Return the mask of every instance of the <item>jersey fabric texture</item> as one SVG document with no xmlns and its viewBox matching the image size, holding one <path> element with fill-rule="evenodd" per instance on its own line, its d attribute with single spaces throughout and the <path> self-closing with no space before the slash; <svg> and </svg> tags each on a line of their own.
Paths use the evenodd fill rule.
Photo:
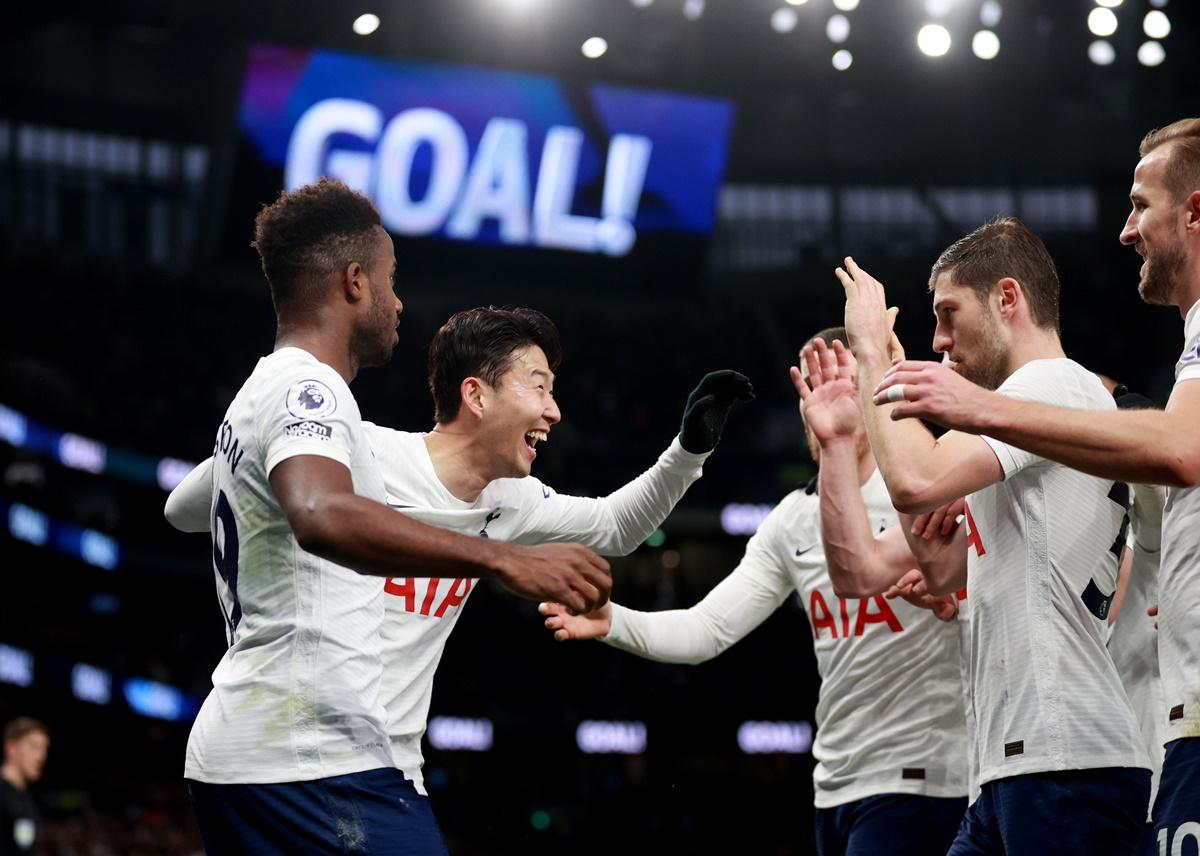
<svg viewBox="0 0 1200 856">
<path fill-rule="evenodd" d="M 380 691 L 383 605 L 382 582 L 301 550 L 268 481 L 272 468 L 292 456 L 317 455 L 333 459 L 350 469 L 355 493 L 383 503 L 386 494 L 352 394 L 339 374 L 301 349 L 284 348 L 261 360 L 232 402 L 217 433 L 211 489 L 213 549 L 217 588 L 230 645 L 213 674 L 213 686 L 191 730 L 184 773 L 188 779 L 217 784 L 274 783 L 304 781 L 393 766 Z"/>
<path fill-rule="evenodd" d="M 1003 468 L 1004 480 L 968 496 L 966 513 L 971 636 L 968 649 L 980 783 L 1029 773 L 1119 767 L 1149 768 L 1149 759 L 1130 704 L 1105 644 L 1108 634 L 1107 609 L 1117 585 L 1118 557 L 1124 544 L 1124 499 L 1111 496 L 1113 483 L 1084 474 L 984 436 Z M 1116 404 L 1096 376 L 1069 359 L 1032 360 L 1012 374 L 998 389 L 1001 394 L 1079 409 L 1114 410 Z"/>
<path fill-rule="evenodd" d="M 617 648 L 661 661 L 698 663 L 717 655 L 753 630 L 795 591 L 810 623 L 821 682 L 816 712 L 817 730 L 813 751 L 818 763 L 814 771 L 815 806 L 828 809 L 879 794 L 904 794 L 960 798 L 968 793 L 965 731 L 957 622 L 940 622 L 930 611 L 881 597 L 838 599 L 828 575 L 821 537 L 818 494 L 797 490 L 783 499 L 752 537 L 737 568 L 692 609 L 642 613 L 613 604 L 611 629 L 604 641 Z M 881 475 L 875 471 L 861 491 L 873 529 L 878 532 L 898 522 Z"/>
<path fill-rule="evenodd" d="M 1160 632 L 1159 641 L 1166 724 L 1165 741 L 1200 736 L 1200 487 L 1170 487 L 1168 491 L 1163 519 L 1161 564 L 1159 582 L 1161 592 L 1159 622 Z M 1185 346 L 1175 368 L 1176 385 L 1200 381 L 1200 301 L 1189 309 L 1185 321 Z"/>
<path fill-rule="evenodd" d="M 687 488 L 699 477 L 707 454 L 689 454 L 675 440 L 653 467 L 606 498 L 584 498 L 559 494 L 534 477 L 492 480 L 473 503 L 455 498 L 438 478 L 422 434 L 402 432 L 367 423 L 363 426 L 375 451 L 386 488 L 388 503 L 395 509 L 425 523 L 472 535 L 528 545 L 551 542 L 579 542 L 603 555 L 622 555 L 633 551 L 659 526 Z M 384 660 L 383 695 L 392 747 L 398 765 L 424 794 L 421 741 L 427 726 L 434 676 L 449 636 L 478 580 L 472 579 L 409 578 L 387 580 L 382 585 L 386 614 L 381 633 Z"/>
</svg>

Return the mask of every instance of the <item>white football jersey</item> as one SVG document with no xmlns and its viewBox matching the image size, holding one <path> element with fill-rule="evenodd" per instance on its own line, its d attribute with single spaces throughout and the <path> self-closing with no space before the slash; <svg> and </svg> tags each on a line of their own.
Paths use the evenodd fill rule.
<svg viewBox="0 0 1200 856">
<path fill-rule="evenodd" d="M 816 716 L 814 787 L 817 808 L 830 808 L 874 795 L 898 793 L 957 798 L 968 794 L 966 737 L 957 621 L 941 622 L 930 611 L 881 596 L 845 599 L 836 596 L 828 575 L 821 536 L 819 496 L 799 489 L 783 499 L 749 541 L 742 561 L 701 603 L 689 610 L 638 612 L 614 605 L 612 629 L 604 641 L 623 650 L 670 662 L 696 662 L 719 653 L 752 631 L 794 591 L 808 618 L 821 680 Z M 863 497 L 873 529 L 878 532 L 898 522 L 881 475 L 876 471 L 863 487 Z"/>
<path fill-rule="evenodd" d="M 1108 608 L 1116 588 L 1119 554 L 1124 542 L 1125 502 L 1112 493 L 1113 483 L 1074 470 L 984 436 L 1004 470 L 1004 480 L 968 497 L 968 587 L 971 603 L 969 659 L 981 785 L 999 778 L 1039 772 L 1117 767 L 1150 767 L 1131 706 L 1106 647 Z M 1033 360 L 1016 371 L 997 389 L 1001 394 L 1078 409 L 1113 410 L 1116 404 L 1096 376 L 1068 358 Z"/>
<path fill-rule="evenodd" d="M 606 556 L 632 552 L 664 519 L 691 483 L 699 477 L 706 454 L 689 454 L 675 440 L 654 467 L 607 498 L 585 498 L 560 495 L 534 477 L 496 480 L 488 484 L 476 501 L 469 503 L 454 497 L 437 477 L 422 434 L 403 432 L 364 423 L 386 485 L 388 504 L 422 522 L 467 534 L 529 545 L 552 542 L 579 542 Z M 386 580 L 383 586 L 386 616 L 383 625 L 383 697 L 388 716 L 388 729 L 397 765 L 423 794 L 421 741 L 426 728 L 435 674 L 446 643 L 478 579 L 407 578 Z"/>
<path fill-rule="evenodd" d="M 188 743 L 185 776 L 209 783 L 274 783 L 312 780 L 394 765 L 380 692 L 383 603 L 380 578 L 366 576 L 301 550 L 267 479 L 275 465 L 294 456 L 317 455 L 337 460 L 351 471 L 355 493 L 383 503 L 386 494 L 352 394 L 339 373 L 299 348 L 283 348 L 260 360 L 232 402 L 217 433 L 211 489 L 213 549 L 217 588 L 230 646 L 212 675 L 213 687 L 195 720 Z"/>
<path fill-rule="evenodd" d="M 1163 520 L 1160 576 L 1159 649 L 1165 709 L 1162 714 L 1166 723 L 1165 742 L 1180 738 L 1200 736 L 1200 487 L 1170 487 L 1168 491 Z M 1200 380 L 1200 301 L 1189 309 L 1185 321 L 1185 346 L 1175 368 L 1176 385 Z"/>
</svg>

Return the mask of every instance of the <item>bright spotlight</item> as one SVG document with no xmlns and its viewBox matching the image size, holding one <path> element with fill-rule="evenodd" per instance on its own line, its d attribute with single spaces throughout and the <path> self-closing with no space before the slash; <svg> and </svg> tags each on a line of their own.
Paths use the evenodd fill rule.
<svg viewBox="0 0 1200 856">
<path fill-rule="evenodd" d="M 638 8 L 645 8 L 652 4 L 654 0 L 630 0 L 631 5 Z"/>
<path fill-rule="evenodd" d="M 798 14 L 792 9 L 785 7 L 775 10 L 771 17 L 771 26 L 777 33 L 787 33 L 792 31 L 796 26 L 798 22 Z"/>
<path fill-rule="evenodd" d="M 833 0 L 834 7 L 840 11 L 846 12 L 855 10 L 859 5 L 860 0 Z"/>
<path fill-rule="evenodd" d="M 802 5 L 808 1 L 806 0 L 786 0 L 789 4 L 797 6 Z"/>
<path fill-rule="evenodd" d="M 832 59 L 832 64 L 835 69 L 839 71 L 845 71 L 852 65 L 853 59 L 851 52 L 845 49 L 841 49 L 834 53 Z"/>
<path fill-rule="evenodd" d="M 364 13 L 357 17 L 352 24 L 352 28 L 355 33 L 361 36 L 365 36 L 369 35 L 377 30 L 380 24 L 380 19 L 377 15 L 370 13 Z"/>
<path fill-rule="evenodd" d="M 1108 8 L 1098 7 L 1092 9 L 1088 16 L 1088 26 L 1091 33 L 1099 37 L 1108 37 L 1117 31 L 1118 23 L 1115 14 Z"/>
<path fill-rule="evenodd" d="M 839 14 L 835 14 L 830 17 L 826 26 L 826 33 L 831 42 L 838 44 L 844 43 L 850 35 L 850 22 L 846 16 Z"/>
<path fill-rule="evenodd" d="M 1160 42 L 1154 40 L 1145 42 L 1139 47 L 1137 55 L 1140 63 L 1145 66 L 1152 67 L 1160 65 L 1165 59 L 1165 50 Z"/>
<path fill-rule="evenodd" d="M 1167 15 L 1163 12 L 1159 10 L 1152 10 L 1146 14 L 1143 24 L 1145 34 L 1153 39 L 1162 39 L 1168 36 L 1171 31 L 1171 22 Z"/>
<path fill-rule="evenodd" d="M 953 0 L 925 0 L 924 5 L 927 14 L 933 17 L 942 17 L 948 14 L 953 4 Z"/>
<path fill-rule="evenodd" d="M 1167 4 L 1168 0 L 1150 0 L 1150 6 L 1157 8 L 1164 8 Z"/>
<path fill-rule="evenodd" d="M 1096 4 L 1099 6 L 1107 8 L 1117 8 L 1122 4 L 1123 0 L 1095 0 Z"/>
<path fill-rule="evenodd" d="M 604 38 L 597 36 L 593 36 L 584 41 L 581 47 L 581 50 L 584 56 L 590 59 L 596 59 L 605 54 L 608 48 L 607 42 Z"/>
<path fill-rule="evenodd" d="M 705 8 L 705 0 L 685 0 L 683 10 L 683 14 L 686 19 L 695 21 L 701 17 Z"/>
<path fill-rule="evenodd" d="M 928 24 L 921 27 L 917 35 L 917 43 L 921 52 L 931 57 L 941 57 L 947 53 L 951 45 L 951 36 L 949 32 L 944 26 L 937 24 Z"/>
<path fill-rule="evenodd" d="M 977 57 L 984 60 L 990 60 L 994 58 L 998 55 L 1000 48 L 1000 41 L 997 35 L 993 32 L 989 30 L 980 30 L 974 34 L 972 41 L 972 50 Z"/>
<path fill-rule="evenodd" d="M 1090 60 L 1096 65 L 1105 66 L 1111 65 L 1115 60 L 1115 50 L 1110 42 L 1102 40 L 1097 40 L 1090 43 L 1088 49 L 1088 55 Z"/>
<path fill-rule="evenodd" d="M 996 27 L 1002 18 L 1002 8 L 998 0 L 985 0 L 981 6 L 980 13 L 980 20 L 984 27 L 991 28 Z"/>
</svg>

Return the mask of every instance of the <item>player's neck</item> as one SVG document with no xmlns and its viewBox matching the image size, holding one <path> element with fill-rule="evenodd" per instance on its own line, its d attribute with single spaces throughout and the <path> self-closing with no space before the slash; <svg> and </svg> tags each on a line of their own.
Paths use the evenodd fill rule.
<svg viewBox="0 0 1200 856">
<path fill-rule="evenodd" d="M 470 503 L 476 501 L 491 479 L 484 464 L 487 458 L 486 454 L 477 447 L 470 435 L 453 424 L 447 425 L 439 423 L 424 438 L 436 476 L 449 493 L 459 500 Z"/>
<path fill-rule="evenodd" d="M 1008 376 L 1028 363 L 1036 360 L 1064 358 L 1066 356 L 1056 330 L 1032 326 L 1023 335 L 1014 337 L 1008 356 Z"/>
<path fill-rule="evenodd" d="M 0 768 L 0 776 L 14 788 L 19 791 L 23 791 L 27 790 L 28 783 L 12 763 L 4 763 Z"/>
<path fill-rule="evenodd" d="M 286 347 L 294 347 L 306 351 L 318 360 L 334 369 L 349 384 L 356 375 L 360 364 L 351 349 L 350 337 L 334 323 L 325 323 L 320 316 L 300 322 L 279 316 L 275 346 L 276 351 Z"/>
</svg>

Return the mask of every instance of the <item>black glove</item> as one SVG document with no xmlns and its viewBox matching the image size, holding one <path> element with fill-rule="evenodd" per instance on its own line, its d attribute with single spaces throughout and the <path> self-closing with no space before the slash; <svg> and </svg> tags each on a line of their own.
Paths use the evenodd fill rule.
<svg viewBox="0 0 1200 856">
<path fill-rule="evenodd" d="M 715 448 L 731 409 L 737 401 L 754 401 L 753 387 L 747 377 L 733 370 L 722 370 L 707 374 L 689 396 L 684 411 L 680 432 L 680 443 L 685 450 L 691 453 L 701 453 L 708 452 Z"/>
</svg>

